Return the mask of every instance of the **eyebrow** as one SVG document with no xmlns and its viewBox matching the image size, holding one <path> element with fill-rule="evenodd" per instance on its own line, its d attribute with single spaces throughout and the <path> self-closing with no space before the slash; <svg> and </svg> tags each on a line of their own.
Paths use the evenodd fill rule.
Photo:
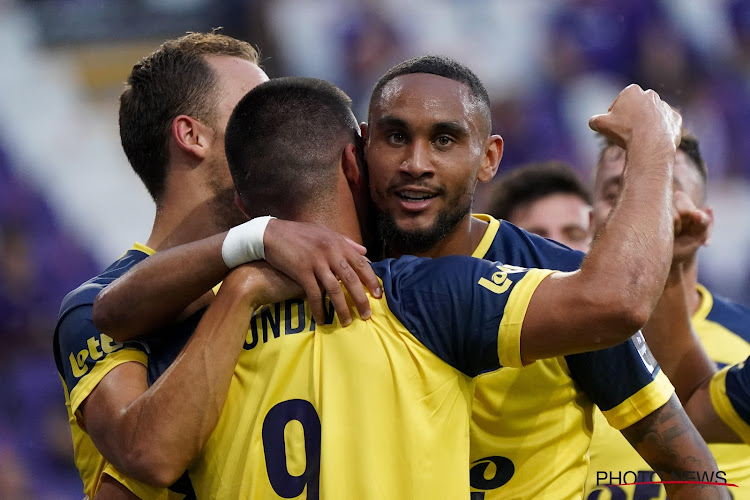
<svg viewBox="0 0 750 500">
<path fill-rule="evenodd" d="M 466 137 L 470 135 L 470 129 L 465 125 L 455 121 L 434 122 L 430 127 L 431 134 L 447 133 L 459 137 Z M 383 128 L 388 129 L 392 128 L 403 129 L 408 129 L 410 128 L 408 124 L 405 120 L 392 115 L 386 115 L 376 121 L 375 125 L 379 128 Z"/>
<path fill-rule="evenodd" d="M 439 122 L 432 125 L 431 129 L 433 134 L 443 133 L 447 133 L 453 135 L 457 137 L 465 137 L 470 135 L 470 131 L 466 125 L 453 121 L 449 121 L 447 122 Z"/>
<path fill-rule="evenodd" d="M 406 121 L 400 118 L 396 117 L 392 115 L 386 115 L 376 121 L 376 126 L 384 128 L 408 128 Z"/>
</svg>

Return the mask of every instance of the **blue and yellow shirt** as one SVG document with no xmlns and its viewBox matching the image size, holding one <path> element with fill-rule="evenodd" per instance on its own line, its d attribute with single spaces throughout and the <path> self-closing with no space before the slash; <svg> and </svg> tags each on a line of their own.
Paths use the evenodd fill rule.
<svg viewBox="0 0 750 500">
<path fill-rule="evenodd" d="M 371 301 L 374 316 L 368 321 L 357 319 L 344 330 L 330 307 L 324 324 L 315 324 L 305 300 L 292 300 L 262 307 L 253 315 L 220 419 L 206 446 L 188 472 L 200 499 L 300 498 L 315 499 L 424 499 L 469 497 L 469 426 L 474 376 L 506 366 L 520 366 L 520 331 L 528 302 L 536 287 L 552 271 L 523 269 L 466 257 L 448 257 L 434 260 L 405 257 L 372 265 L 382 282 L 385 298 Z"/>
<path fill-rule="evenodd" d="M 743 362 L 723 369 L 713 377 L 710 387 L 711 398 L 715 411 L 724 422 L 739 436 L 748 444 L 750 444 L 750 357 Z"/>
<path fill-rule="evenodd" d="M 62 302 L 53 340 L 53 349 L 57 368 L 63 384 L 74 449 L 74 460 L 84 485 L 84 494 L 92 499 L 100 487 L 102 474 L 107 474 L 120 482 L 142 499 L 154 499 L 183 498 L 183 495 L 172 496 L 167 490 L 146 485 L 123 475 L 104 459 L 81 424 L 80 406 L 101 380 L 113 369 L 122 363 L 135 362 L 147 365 L 147 354 L 135 344 L 125 345 L 118 343 L 95 327 L 92 320 L 92 310 L 95 298 L 101 290 L 154 252 L 146 246 L 136 243 L 132 248 L 100 274 L 69 293 Z"/>
<path fill-rule="evenodd" d="M 592 422 L 595 405 L 602 409 L 607 419 L 603 423 L 619 436 L 616 430 L 630 426 L 666 403 L 674 391 L 650 353 L 642 336 L 638 334 L 627 342 L 605 350 L 540 360 L 523 369 L 507 368 L 482 375 L 477 378 L 471 425 L 471 472 L 472 500 L 489 499 L 581 499 L 589 464 L 587 453 L 591 442 Z M 474 215 L 490 225 L 472 256 L 519 266 L 572 271 L 579 268 L 584 254 L 485 215 Z"/>
</svg>

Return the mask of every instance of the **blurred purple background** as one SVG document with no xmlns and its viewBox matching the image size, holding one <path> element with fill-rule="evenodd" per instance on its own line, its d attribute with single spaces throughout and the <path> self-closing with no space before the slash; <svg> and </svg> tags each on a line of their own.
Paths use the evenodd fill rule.
<svg viewBox="0 0 750 500">
<path fill-rule="evenodd" d="M 621 88 L 632 82 L 653 89 L 682 112 L 687 126 L 698 135 L 709 170 L 709 203 L 714 207 L 717 221 L 712 244 L 701 252 L 701 281 L 717 292 L 750 304 L 750 193 L 750 88 L 750 2 L 737 0 L 505 0 L 363 1 L 325 0 L 140 0 L 0 1 L 0 231 L 0 374 L 5 382 L 0 388 L 0 498 L 80 499 L 81 485 L 73 465 L 62 390 L 51 355 L 51 340 L 59 302 L 66 292 L 101 270 L 134 242 L 147 238 L 153 210 L 150 200 L 126 164 L 117 133 L 117 96 L 131 65 L 167 38 L 223 25 L 225 32 L 259 46 L 268 76 L 305 75 L 329 79 L 352 96 L 358 118 L 365 121 L 370 88 L 390 65 L 416 55 L 439 52 L 468 64 L 486 83 L 493 102 L 493 128 L 506 139 L 502 170 L 530 161 L 556 159 L 568 162 L 589 181 L 599 145 L 587 126 L 588 116 L 605 110 Z M 484 190 L 479 191 L 476 208 L 481 209 Z"/>
</svg>

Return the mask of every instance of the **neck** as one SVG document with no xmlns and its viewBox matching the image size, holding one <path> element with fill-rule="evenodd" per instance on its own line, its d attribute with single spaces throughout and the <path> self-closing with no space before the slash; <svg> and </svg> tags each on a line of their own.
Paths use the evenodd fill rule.
<svg viewBox="0 0 750 500">
<path fill-rule="evenodd" d="M 335 231 L 359 244 L 363 244 L 363 240 L 359 223 L 352 209 L 341 207 L 333 210 L 315 210 L 307 209 L 301 214 L 290 219 L 291 220 L 319 225 Z"/>
<path fill-rule="evenodd" d="M 483 237 L 487 229 L 488 225 L 486 222 L 476 219 L 469 213 L 454 227 L 452 231 L 435 246 L 427 251 L 422 253 L 417 254 L 417 256 L 435 258 L 443 256 L 456 255 L 465 255 L 470 256 L 474 251 Z M 390 245 L 387 249 L 388 256 L 394 257 L 398 257 L 406 253 Z"/>
<path fill-rule="evenodd" d="M 165 194 L 157 205 L 156 213 L 152 230 L 146 244 L 155 251 L 159 251 L 208 237 L 228 230 L 236 221 L 228 221 L 226 215 L 226 201 L 219 199 L 216 195 L 212 195 L 200 187 L 194 188 L 197 183 L 184 182 L 178 190 L 171 187 L 165 190 Z"/>
<path fill-rule="evenodd" d="M 702 297 L 697 288 L 698 263 L 697 254 L 694 254 L 690 259 L 683 264 L 683 281 L 686 293 L 688 311 L 691 316 L 694 315 L 702 303 Z"/>
</svg>

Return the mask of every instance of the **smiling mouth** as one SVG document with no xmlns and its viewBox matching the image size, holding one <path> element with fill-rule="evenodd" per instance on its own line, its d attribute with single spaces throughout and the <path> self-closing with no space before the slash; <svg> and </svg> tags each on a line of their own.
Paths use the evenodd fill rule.
<svg viewBox="0 0 750 500">
<path fill-rule="evenodd" d="M 416 202 L 428 200 L 436 197 L 438 194 L 415 191 L 410 191 L 406 190 L 401 192 L 395 193 L 399 198 L 405 201 Z"/>
</svg>

